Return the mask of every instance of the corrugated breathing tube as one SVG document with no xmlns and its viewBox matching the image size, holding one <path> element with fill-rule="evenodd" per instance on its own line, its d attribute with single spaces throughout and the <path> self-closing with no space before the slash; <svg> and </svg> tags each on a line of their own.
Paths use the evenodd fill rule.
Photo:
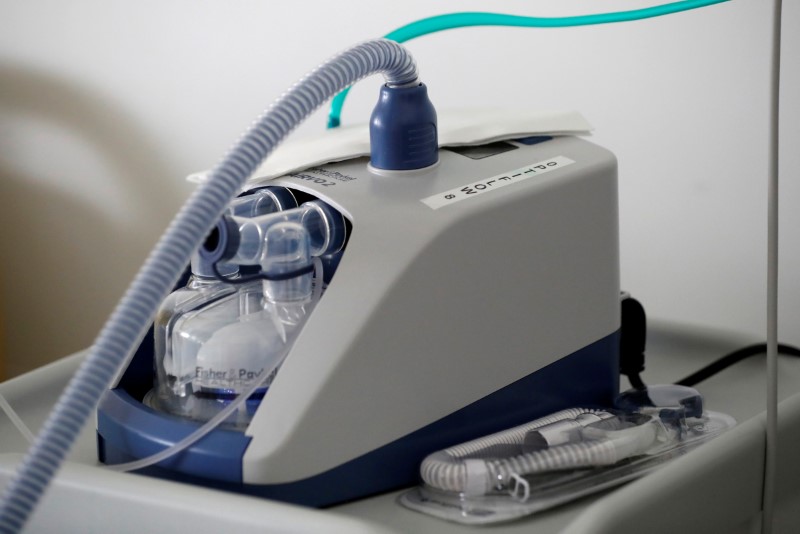
<svg viewBox="0 0 800 534">
<path fill-rule="evenodd" d="M 470 496 L 484 495 L 510 486 L 513 474 L 521 475 L 552 470 L 617 462 L 614 445 L 607 443 L 561 443 L 575 431 L 591 423 L 612 418 L 613 414 L 601 410 L 574 408 L 561 411 L 525 424 L 440 451 L 427 456 L 421 466 L 420 473 L 426 484 L 441 490 L 460 493 Z M 544 446 L 556 445 L 554 447 L 510 456 L 502 459 L 490 458 L 507 456 L 498 450 L 508 446 L 520 446 L 529 439 L 531 433 L 542 434 L 535 437 L 545 441 Z"/>
<path fill-rule="evenodd" d="M 141 341 L 159 305 L 173 287 L 195 251 L 249 177 L 278 144 L 299 124 L 334 94 L 362 78 L 375 73 L 383 73 L 389 87 L 404 87 L 417 83 L 417 67 L 403 46 L 391 41 L 379 39 L 359 44 L 331 58 L 294 85 L 263 114 L 215 168 L 207 181 L 193 193 L 176 216 L 152 252 L 93 344 L 86 359 L 68 385 L 8 486 L 0 504 L 0 534 L 11 534 L 21 530 L 73 443 L 85 422 L 95 409 L 98 400 Z"/>
</svg>

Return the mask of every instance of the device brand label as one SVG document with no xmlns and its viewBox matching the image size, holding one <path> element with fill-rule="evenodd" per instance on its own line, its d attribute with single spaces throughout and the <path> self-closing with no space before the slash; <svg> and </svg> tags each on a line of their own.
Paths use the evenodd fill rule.
<svg viewBox="0 0 800 534">
<path fill-rule="evenodd" d="M 311 182 L 323 187 L 329 187 L 337 185 L 337 182 L 344 183 L 351 181 L 356 180 L 356 177 L 343 174 L 337 171 L 333 171 L 318 167 L 314 167 L 304 172 L 296 173 L 291 173 L 287 176 L 300 180 Z"/>
<path fill-rule="evenodd" d="M 464 200 L 510 185 L 556 170 L 575 163 L 574 161 L 563 156 L 557 156 L 528 166 L 452 189 L 420 200 L 434 210 Z"/>
</svg>

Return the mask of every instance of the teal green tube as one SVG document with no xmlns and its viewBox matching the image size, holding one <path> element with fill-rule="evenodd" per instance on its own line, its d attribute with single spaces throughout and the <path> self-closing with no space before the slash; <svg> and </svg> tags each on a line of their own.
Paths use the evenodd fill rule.
<svg viewBox="0 0 800 534">
<path fill-rule="evenodd" d="M 728 1 L 730 0 L 685 0 L 672 3 L 628 11 L 565 17 L 544 18 L 482 12 L 464 12 L 439 15 L 419 20 L 401 27 L 385 35 L 385 38 L 401 43 L 428 34 L 451 29 L 475 26 L 500 26 L 550 28 L 591 25 L 635 21 L 708 6 Z M 327 128 L 335 128 L 340 125 L 342 108 L 350 87 L 335 96 L 331 103 Z"/>
</svg>

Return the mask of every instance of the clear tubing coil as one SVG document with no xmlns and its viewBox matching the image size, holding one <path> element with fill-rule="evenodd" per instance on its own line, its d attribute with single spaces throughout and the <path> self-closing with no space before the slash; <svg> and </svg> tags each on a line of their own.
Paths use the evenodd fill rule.
<svg viewBox="0 0 800 534">
<path fill-rule="evenodd" d="M 511 472 L 523 473 L 514 469 L 526 467 L 537 470 L 536 466 L 549 464 L 563 466 L 565 461 L 572 457 L 568 455 L 564 456 L 556 452 L 561 447 L 518 456 L 509 460 L 489 461 L 474 459 L 483 451 L 499 445 L 523 444 L 528 433 L 552 424 L 576 418 L 584 414 L 593 414 L 602 419 L 612 418 L 613 414 L 600 410 L 577 408 L 564 410 L 522 425 L 488 436 L 480 438 L 433 453 L 423 460 L 420 470 L 422 479 L 429 485 L 442 490 L 461 493 L 484 494 L 489 492 L 499 484 L 504 486 L 508 481 Z M 596 461 L 607 456 L 608 452 L 603 448 L 583 452 L 581 447 L 571 447 L 570 452 L 581 452 L 582 457 L 591 458 Z M 478 462 L 481 480 L 475 481 L 472 473 Z M 535 456 L 541 452 L 547 454 Z"/>
</svg>

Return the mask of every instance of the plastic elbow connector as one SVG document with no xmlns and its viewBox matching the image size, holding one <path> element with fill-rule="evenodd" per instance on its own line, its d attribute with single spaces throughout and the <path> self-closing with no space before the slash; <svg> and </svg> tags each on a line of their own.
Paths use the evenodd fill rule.
<svg viewBox="0 0 800 534">
<path fill-rule="evenodd" d="M 307 231 L 301 224 L 294 222 L 280 222 L 271 226 L 266 233 L 267 250 L 263 257 L 261 267 L 263 272 L 269 275 L 278 276 L 296 272 L 312 265 L 309 235 Z M 312 293 L 312 274 L 310 273 L 285 280 L 273 281 L 265 281 L 264 288 L 267 299 L 271 302 L 280 302 L 303 301 L 309 299 Z"/>
<path fill-rule="evenodd" d="M 381 170 L 408 170 L 419 169 L 431 166 L 438 162 L 438 150 L 437 117 L 435 109 L 428 97 L 426 86 L 422 83 L 409 87 L 392 87 L 387 84 L 381 88 L 378 102 L 372 113 L 370 125 L 371 167 Z"/>
<path fill-rule="evenodd" d="M 205 261 L 230 263 L 238 265 L 259 265 L 268 246 L 267 239 L 269 229 L 274 225 L 285 222 L 299 223 L 307 231 L 310 241 L 311 255 L 317 257 L 334 253 L 343 249 L 346 239 L 346 227 L 344 217 L 337 211 L 323 202 L 314 200 L 307 202 L 296 208 L 251 218 L 224 215 L 199 251 Z"/>
<path fill-rule="evenodd" d="M 254 217 L 285 210 L 296 208 L 298 205 L 297 201 L 291 191 L 285 187 L 267 186 L 240 197 L 232 201 L 229 205 L 229 211 L 231 215 L 242 217 Z"/>
</svg>

